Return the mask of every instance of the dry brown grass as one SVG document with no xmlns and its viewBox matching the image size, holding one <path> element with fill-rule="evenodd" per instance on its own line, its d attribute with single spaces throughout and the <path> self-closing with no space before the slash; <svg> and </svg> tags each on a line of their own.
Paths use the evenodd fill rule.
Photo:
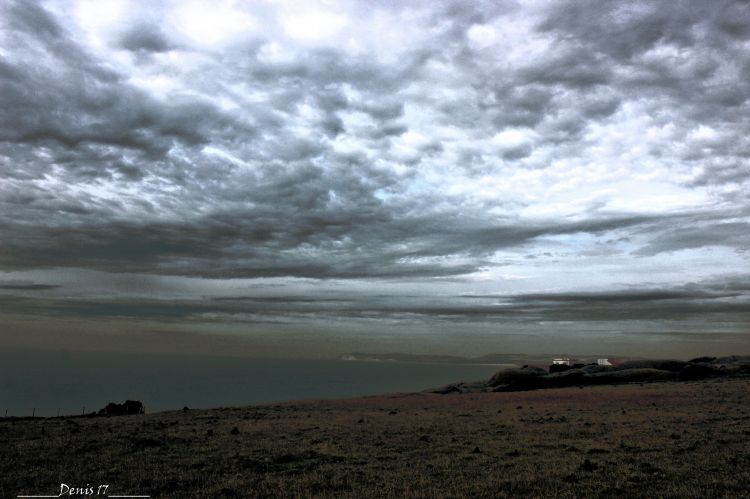
<svg viewBox="0 0 750 499">
<path fill-rule="evenodd" d="M 525 392 L 452 395 L 420 394 L 151 414 L 146 416 L 0 421 L 0 497 L 15 497 L 20 494 L 57 493 L 61 482 L 80 486 L 110 484 L 109 494 L 149 494 L 153 497 L 521 497 L 750 497 L 750 404 L 747 398 L 750 379 L 578 388 Z"/>
</svg>

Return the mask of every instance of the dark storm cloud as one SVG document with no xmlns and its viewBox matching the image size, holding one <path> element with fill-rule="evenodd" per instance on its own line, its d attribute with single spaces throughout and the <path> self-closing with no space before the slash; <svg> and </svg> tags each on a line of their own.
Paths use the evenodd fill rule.
<svg viewBox="0 0 750 499">
<path fill-rule="evenodd" d="M 595 66 L 591 61 L 605 64 L 603 71 L 594 71 L 602 77 L 611 73 L 606 68 L 618 68 L 618 79 L 609 83 L 627 95 L 633 92 L 656 91 L 650 98 L 665 98 L 681 102 L 692 119 L 715 121 L 727 120 L 747 122 L 741 116 L 742 106 L 750 97 L 750 88 L 719 77 L 717 72 L 724 68 L 743 73 L 748 71 L 750 60 L 742 45 L 745 30 L 726 29 L 750 21 L 750 9 L 746 3 L 729 0 L 709 3 L 688 0 L 668 3 L 640 2 L 605 2 L 591 1 L 554 3 L 540 29 L 554 33 L 563 41 L 575 40 L 577 50 L 574 64 L 585 64 L 585 69 L 575 75 L 584 75 Z M 565 83 L 567 72 L 555 77 L 556 71 L 565 71 L 560 66 L 547 68 L 552 75 L 550 79 Z M 572 84 L 579 86 L 605 82 L 585 79 Z"/>
<path fill-rule="evenodd" d="M 131 27 L 121 35 L 118 41 L 119 46 L 127 50 L 135 52 L 166 52 L 178 48 L 178 45 L 171 43 L 166 34 L 157 26 L 151 23 L 142 23 Z"/>
<path fill-rule="evenodd" d="M 728 289 L 724 286 L 714 286 L 708 281 L 695 284 L 663 288 L 627 289 L 611 291 L 521 294 L 513 295 L 465 295 L 459 298 L 483 304 L 469 308 L 477 313 L 496 314 L 543 320 L 575 321 L 584 320 L 677 320 L 693 317 L 705 317 L 722 314 L 728 320 L 745 322 L 750 319 L 750 294 L 747 289 Z"/>
<path fill-rule="evenodd" d="M 395 217 L 375 199 L 343 199 L 351 204 L 328 209 L 329 193 L 304 184 L 320 180 L 317 172 L 312 171 L 293 180 L 284 179 L 285 189 L 276 184 L 271 192 L 284 195 L 289 203 L 281 209 L 272 204 L 258 206 L 255 210 L 205 218 L 194 224 L 154 225 L 111 223 L 79 229 L 72 227 L 35 228 L 18 240 L 9 242 L 0 249 L 0 264 L 7 267 L 80 267 L 121 272 L 139 272 L 210 277 L 252 277 L 295 276 L 321 278 L 382 278 L 444 276 L 472 273 L 488 263 L 483 259 L 497 250 L 531 243 L 535 238 L 553 235 L 585 233 L 593 234 L 652 222 L 650 217 L 615 218 L 562 224 L 554 223 L 518 227 L 514 225 L 492 226 L 481 220 L 458 219 L 451 214 L 416 217 Z M 457 253 L 473 256 L 473 263 L 451 264 L 429 261 L 434 257 L 450 256 Z M 10 231 L 23 234 L 22 227 L 5 227 Z"/>
<path fill-rule="evenodd" d="M 704 164 L 704 171 L 694 180 L 693 185 L 700 186 L 730 184 L 735 184 L 740 183 L 750 177 L 750 154 L 743 153 L 737 157 L 731 158 L 727 158 L 723 161 L 707 160 Z"/>
<path fill-rule="evenodd" d="M 750 23 L 750 9 L 747 3 L 734 1 L 704 2 L 689 0 L 669 3 L 649 2 L 582 1 L 552 3 L 537 29 L 553 36 L 557 47 L 532 61 L 511 80 L 521 88 L 532 81 L 547 89 L 564 88 L 575 94 L 587 110 L 579 117 L 574 114 L 550 120 L 549 116 L 569 108 L 557 98 L 546 100 L 545 115 L 529 114 L 519 123 L 538 124 L 547 119 L 545 138 L 559 142 L 577 138 L 586 127 L 609 116 L 625 102 L 639 101 L 651 107 L 651 116 L 659 122 L 672 124 L 685 132 L 699 125 L 709 125 L 719 129 L 732 130 L 710 144 L 685 145 L 684 158 L 710 165 L 692 185 L 723 184 L 741 182 L 750 178 L 747 138 L 749 132 L 750 86 L 738 83 L 750 72 L 750 56 L 744 46 L 747 30 L 739 27 Z M 603 90 L 608 94 L 605 99 L 587 104 L 589 90 Z M 652 153 L 659 156 L 663 152 L 657 149 Z M 499 116 L 497 122 L 507 122 Z"/>
<path fill-rule="evenodd" d="M 655 236 L 649 244 L 636 252 L 637 255 L 648 256 L 664 252 L 715 246 L 721 246 L 746 251 L 750 248 L 750 224 L 743 222 L 734 222 L 699 226 L 681 227 L 666 230 Z"/>
<path fill-rule="evenodd" d="M 56 289 L 60 287 L 59 285 L 41 284 L 12 283 L 0 283 L 0 290 L 21 291 L 43 291 Z"/>
<path fill-rule="evenodd" d="M 266 295 L 218 296 L 209 300 L 123 299 L 90 298 L 86 299 L 35 299 L 19 296 L 0 296 L 4 312 L 12 314 L 34 314 L 48 316 L 147 319 L 163 322 L 182 321 L 202 322 L 223 321 L 252 324 L 307 323 L 311 321 L 341 320 L 364 321 L 404 321 L 414 323 L 496 323 L 503 320 L 505 324 L 536 323 L 542 321 L 654 321 L 717 320 L 724 324 L 747 325 L 750 320 L 750 294 L 747 285 L 731 286 L 703 281 L 676 287 L 632 288 L 601 292 L 542 293 L 503 295 L 422 296 L 414 295 L 380 295 L 356 293 L 333 293 L 326 296 Z"/>
<path fill-rule="evenodd" d="M 684 0 L 666 3 L 644 2 L 626 2 L 585 0 L 581 1 L 553 3 L 548 16 L 540 26 L 542 30 L 567 33 L 586 43 L 598 46 L 598 50 L 620 61 L 625 61 L 662 43 L 669 43 L 688 47 L 705 43 L 715 47 L 724 47 L 726 44 L 747 39 L 748 29 L 738 27 L 750 21 L 750 12 L 746 2 L 729 0 L 708 3 L 695 0 Z"/>
<path fill-rule="evenodd" d="M 134 83 L 125 70 L 102 59 L 53 16 L 34 2 L 10 2 L 3 8 L 9 29 L 3 41 L 8 54 L 0 63 L 0 171 L 6 181 L 0 187 L 1 224 L 0 267 L 7 269 L 74 267 L 111 271 L 210 277 L 392 278 L 458 276 L 493 266 L 492 253 L 531 246 L 546 237 L 577 234 L 636 233 L 644 239 L 637 256 L 718 245 L 736 249 L 747 248 L 746 222 L 722 223 L 723 214 L 692 227 L 688 216 L 589 210 L 580 216 L 521 221 L 509 208 L 506 217 L 489 209 L 506 206 L 500 198 L 483 206 L 470 194 L 448 199 L 442 188 L 414 181 L 425 168 L 445 173 L 455 169 L 470 178 L 493 173 L 502 178 L 504 165 L 529 161 L 529 169 L 549 166 L 530 162 L 538 148 L 553 147 L 576 164 L 587 145 L 582 135 L 594 125 L 606 125 L 629 102 L 650 105 L 659 124 L 673 123 L 683 137 L 704 122 L 732 132 L 682 147 L 674 154 L 705 169 L 693 185 L 732 184 L 748 178 L 749 143 L 736 137 L 750 130 L 745 107 L 750 90 L 731 75 L 721 83 L 715 78 L 726 63 L 740 72 L 750 72 L 750 59 L 737 44 L 748 36 L 741 22 L 747 11 L 739 4 L 584 2 L 553 2 L 534 28 L 555 41 L 544 52 L 511 65 L 493 63 L 493 57 L 513 46 L 481 50 L 471 46 L 466 30 L 518 10 L 506 4 L 454 3 L 435 6 L 424 22 L 434 36 L 405 49 L 397 60 L 382 62 L 371 53 L 348 52 L 339 47 L 304 46 L 283 60 L 263 58 L 266 41 L 261 36 L 215 53 L 198 54 L 211 62 L 182 74 L 173 67 L 162 73 L 195 85 L 191 91 L 176 90 L 161 98 Z M 136 56 L 134 64 L 147 67 L 170 50 L 187 59 L 195 49 L 177 43 L 168 23 L 137 22 L 112 37 L 112 45 Z M 404 154 L 393 151 L 420 111 L 431 111 L 423 120 L 465 131 L 467 145 L 429 137 Z M 507 127 L 530 127 L 535 138 L 494 151 L 485 142 Z M 685 61 L 649 53 L 667 43 L 686 50 Z M 535 194 L 543 199 L 552 186 L 541 181 Z M 343 137 L 354 143 L 346 151 L 332 142 Z M 378 165 L 381 161 L 400 165 L 400 169 Z M 219 96 L 237 105 L 222 107 Z M 506 205 L 523 206 L 520 196 Z M 358 112 L 366 117 L 346 120 Z"/>
<path fill-rule="evenodd" d="M 210 300 L 217 302 L 239 302 L 252 303 L 273 304 L 277 304 L 300 303 L 304 304 L 311 303 L 319 304 L 323 303 L 351 303 L 352 299 L 334 298 L 319 298 L 300 296 L 253 296 L 240 295 L 236 296 L 224 296 L 214 297 Z"/>
<path fill-rule="evenodd" d="M 635 291 L 571 293 L 557 294 L 553 293 L 537 294 L 526 294 L 514 296 L 512 301 L 530 303 L 551 302 L 555 303 L 568 302 L 594 303 L 599 302 L 606 303 L 641 302 L 645 303 L 669 300 L 686 300 L 723 298 L 739 296 L 739 293 L 714 293 L 698 290 L 682 290 L 678 289 L 658 290 L 639 290 Z"/>
<path fill-rule="evenodd" d="M 750 293 L 750 274 L 739 274 L 720 281 L 706 283 L 710 288 L 720 292 L 734 292 L 732 291 Z"/>
<path fill-rule="evenodd" d="M 223 312 L 219 307 L 212 309 L 193 302 L 178 303 L 157 300 L 147 301 L 115 300 L 75 300 L 31 299 L 22 297 L 0 295 L 0 301 L 3 305 L 3 313 L 18 314 L 39 314 L 47 316 L 79 317 L 94 318 L 111 317 L 153 319 L 164 321 L 183 319 L 208 311 Z"/>
<path fill-rule="evenodd" d="M 46 11 L 32 2 L 13 2 L 4 8 L 11 30 L 6 36 L 13 51 L 0 72 L 0 142 L 20 149 L 18 153 L 32 154 L 46 147 L 54 162 L 64 167 L 67 173 L 86 178 L 111 175 L 113 171 L 132 179 L 141 179 L 148 164 L 163 158 L 176 143 L 194 146 L 208 143 L 214 131 L 232 129 L 237 133 L 252 134 L 252 130 L 239 125 L 206 100 L 197 98 L 178 98 L 160 102 L 126 82 L 124 77 L 86 53 Z"/>
<path fill-rule="evenodd" d="M 546 59 L 534 61 L 534 65 L 524 69 L 519 76 L 529 83 L 537 83 L 545 85 L 558 85 L 578 89 L 591 87 L 606 84 L 612 78 L 611 67 L 608 60 L 600 54 L 584 51 L 579 47 L 574 46 L 565 51 L 554 53 Z"/>
<path fill-rule="evenodd" d="M 292 95 L 301 96 L 309 91 L 320 92 L 328 85 L 353 84 L 360 89 L 374 92 L 378 95 L 387 95 L 408 84 L 418 73 L 422 66 L 429 59 L 429 52 L 414 51 L 396 66 L 387 68 L 380 66 L 369 57 L 350 55 L 338 50 L 317 48 L 306 51 L 303 58 L 283 63 L 270 63 L 257 58 L 249 60 L 246 53 L 230 54 L 229 59 L 234 65 L 230 69 L 243 71 L 259 84 L 276 84 L 280 81 L 287 83 Z"/>
</svg>

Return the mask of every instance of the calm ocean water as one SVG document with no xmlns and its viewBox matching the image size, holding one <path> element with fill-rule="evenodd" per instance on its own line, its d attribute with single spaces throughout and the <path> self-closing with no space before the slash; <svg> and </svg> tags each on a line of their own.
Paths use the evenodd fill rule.
<svg viewBox="0 0 750 499">
<path fill-rule="evenodd" d="M 456 381 L 471 381 L 489 378 L 500 367 L 478 365 L 348 361 L 340 360 L 274 360 L 104 353 L 79 353 L 2 351 L 0 355 L 0 417 L 7 410 L 8 416 L 28 416 L 34 408 L 37 415 L 80 414 L 84 406 L 87 412 L 100 409 L 108 403 L 134 399 L 143 401 L 149 412 L 187 407 L 200 408 L 244 405 L 319 398 L 336 398 L 421 390 Z"/>
</svg>

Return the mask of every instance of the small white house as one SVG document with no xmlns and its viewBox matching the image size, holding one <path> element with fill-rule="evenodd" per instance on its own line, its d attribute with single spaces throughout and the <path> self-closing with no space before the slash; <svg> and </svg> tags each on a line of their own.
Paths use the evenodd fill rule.
<svg viewBox="0 0 750 499">
<path fill-rule="evenodd" d="M 609 359 L 607 358 L 600 358 L 598 359 L 597 360 L 597 364 L 601 366 L 612 366 L 613 364 L 609 362 Z"/>
<path fill-rule="evenodd" d="M 553 365 L 561 365 L 572 366 L 570 358 L 564 357 L 560 358 L 554 358 L 552 362 Z"/>
</svg>

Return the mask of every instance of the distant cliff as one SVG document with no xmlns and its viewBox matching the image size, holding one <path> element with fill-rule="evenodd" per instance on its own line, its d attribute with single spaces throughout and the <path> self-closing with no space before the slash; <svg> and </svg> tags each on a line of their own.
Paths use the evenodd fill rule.
<svg viewBox="0 0 750 499">
<path fill-rule="evenodd" d="M 713 378 L 740 377 L 750 377 L 750 356 L 730 356 L 728 357 L 702 357 L 686 361 L 668 359 L 654 360 L 634 360 L 623 362 L 617 366 L 606 366 L 591 364 L 561 372 L 551 373 L 544 369 L 533 367 L 513 368 L 500 370 L 486 382 L 462 383 L 451 384 L 429 391 L 435 393 L 470 393 L 496 391 L 521 391 L 574 386 L 609 385 L 632 383 L 675 381 L 692 381 Z"/>
</svg>

